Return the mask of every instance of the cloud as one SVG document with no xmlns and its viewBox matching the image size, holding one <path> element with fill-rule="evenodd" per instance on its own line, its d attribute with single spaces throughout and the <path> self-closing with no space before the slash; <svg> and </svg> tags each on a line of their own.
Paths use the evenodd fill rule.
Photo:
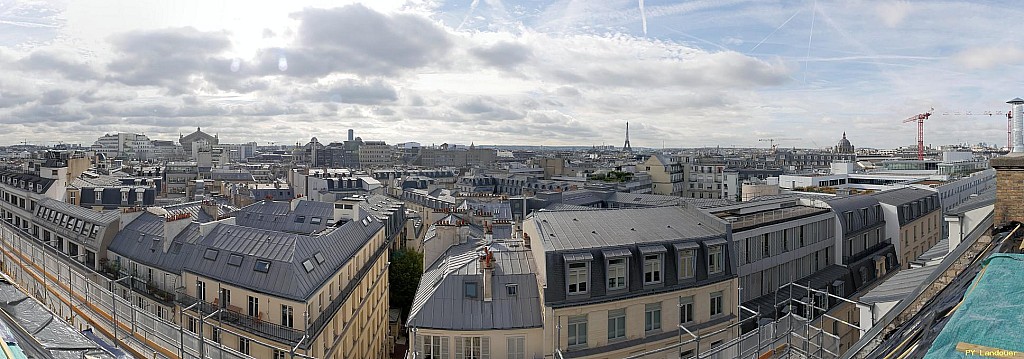
<svg viewBox="0 0 1024 359">
<path fill-rule="evenodd" d="M 203 32 L 191 27 L 129 32 L 115 37 L 111 41 L 118 56 L 107 65 L 107 70 L 111 72 L 110 79 L 130 86 L 160 86 L 175 92 L 188 92 L 194 83 L 194 76 L 210 70 L 219 65 L 227 67 L 225 59 L 216 57 L 230 48 L 231 43 L 225 32 Z"/>
<path fill-rule="evenodd" d="M 39 73 L 46 73 L 57 72 L 69 80 L 78 81 L 82 81 L 95 80 L 100 78 L 98 72 L 85 62 L 81 61 L 70 54 L 47 49 L 33 52 L 27 56 L 17 61 L 16 66 L 23 70 Z"/>
<path fill-rule="evenodd" d="M 292 16 L 300 21 L 297 33 L 297 41 L 291 47 L 268 49 L 258 59 L 260 74 L 284 74 L 301 77 L 319 77 L 334 73 L 352 73 L 365 76 L 376 75 L 392 75 L 400 72 L 443 62 L 453 44 L 447 31 L 423 16 L 403 13 L 384 14 L 358 4 L 332 9 L 307 9 Z M 281 70 L 280 62 L 282 58 L 287 60 L 287 70 Z"/>
<path fill-rule="evenodd" d="M 889 1 L 877 4 L 875 9 L 878 15 L 886 26 L 890 28 L 894 28 L 901 24 L 906 17 L 914 10 L 912 5 L 906 1 L 898 0 L 896 1 Z"/>
<path fill-rule="evenodd" d="M 470 53 L 487 64 L 494 67 L 505 70 L 509 70 L 517 66 L 530 60 L 533 56 L 532 49 L 520 43 L 502 41 L 490 46 L 470 49 Z"/>
<path fill-rule="evenodd" d="M 986 46 L 980 47 L 968 48 L 952 56 L 954 62 L 970 70 L 986 70 L 1005 65 L 1015 64 L 1024 61 L 1024 50 L 1014 46 Z"/>
<path fill-rule="evenodd" d="M 325 87 L 325 89 L 315 90 L 312 95 L 306 97 L 308 100 L 320 102 L 328 102 L 358 104 L 381 104 L 393 102 L 397 100 L 398 96 L 394 87 L 387 83 L 379 79 L 365 81 L 361 81 L 352 79 L 338 80 Z"/>
</svg>

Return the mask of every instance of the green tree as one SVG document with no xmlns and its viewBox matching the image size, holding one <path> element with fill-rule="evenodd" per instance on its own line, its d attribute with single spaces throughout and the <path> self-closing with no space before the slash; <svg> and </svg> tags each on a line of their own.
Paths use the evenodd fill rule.
<svg viewBox="0 0 1024 359">
<path fill-rule="evenodd" d="M 390 293 L 390 303 L 391 307 L 401 308 L 405 314 L 408 314 L 415 296 L 423 271 L 423 255 L 415 250 L 407 248 L 403 248 L 392 255 L 392 259 L 389 271 Z"/>
</svg>

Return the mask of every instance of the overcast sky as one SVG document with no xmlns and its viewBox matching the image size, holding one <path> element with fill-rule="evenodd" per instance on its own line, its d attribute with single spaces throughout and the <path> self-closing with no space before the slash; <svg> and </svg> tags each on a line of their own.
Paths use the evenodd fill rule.
<svg viewBox="0 0 1024 359">
<path fill-rule="evenodd" d="M 625 123 L 629 120 L 633 147 L 766 146 L 757 139 L 778 138 L 782 146 L 822 147 L 835 145 L 844 130 L 857 147 L 891 147 L 915 143 L 916 127 L 900 120 L 934 107 L 936 115 L 926 122 L 925 143 L 987 142 L 1005 145 L 1005 117 L 941 115 L 954 112 L 1007 111 L 1005 101 L 1024 94 L 1021 84 L 1024 47 L 1020 41 L 1024 13 L 1017 2 L 917 1 L 611 1 L 517 1 L 486 0 L 448 1 L 297 2 L 96 0 L 60 2 L 0 2 L 0 144 L 69 142 L 89 145 L 104 133 L 135 132 L 173 141 L 200 126 L 225 142 L 304 143 L 315 135 L 322 142 L 343 140 L 349 127 L 363 138 L 389 142 L 567 145 L 622 145 Z"/>
</svg>

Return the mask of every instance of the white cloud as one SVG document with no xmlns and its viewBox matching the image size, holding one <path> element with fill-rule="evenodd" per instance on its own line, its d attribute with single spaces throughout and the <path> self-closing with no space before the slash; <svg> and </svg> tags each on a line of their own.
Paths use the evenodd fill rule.
<svg viewBox="0 0 1024 359">
<path fill-rule="evenodd" d="M 901 0 L 894 1 L 887 1 L 876 5 L 876 11 L 878 16 L 887 27 L 892 28 L 899 26 L 904 20 L 904 19 L 914 11 L 914 7 L 909 2 Z"/>
<path fill-rule="evenodd" d="M 974 47 L 963 50 L 953 56 L 953 60 L 958 64 L 970 70 L 985 70 L 995 68 L 1000 66 L 1021 63 L 1024 59 L 1024 50 L 1016 46 L 1008 45 L 1006 46 L 996 46 Z"/>
</svg>

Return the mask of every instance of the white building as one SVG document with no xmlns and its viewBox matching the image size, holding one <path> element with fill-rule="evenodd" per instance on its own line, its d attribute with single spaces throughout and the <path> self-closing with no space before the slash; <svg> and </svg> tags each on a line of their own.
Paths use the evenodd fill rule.
<svg viewBox="0 0 1024 359">
<path fill-rule="evenodd" d="M 92 147 L 97 153 L 101 153 L 105 155 L 109 158 L 123 157 L 124 158 L 146 160 L 154 157 L 154 147 L 151 140 L 147 136 L 142 134 L 126 133 L 118 133 L 116 134 L 106 134 L 98 139 Z"/>
</svg>

